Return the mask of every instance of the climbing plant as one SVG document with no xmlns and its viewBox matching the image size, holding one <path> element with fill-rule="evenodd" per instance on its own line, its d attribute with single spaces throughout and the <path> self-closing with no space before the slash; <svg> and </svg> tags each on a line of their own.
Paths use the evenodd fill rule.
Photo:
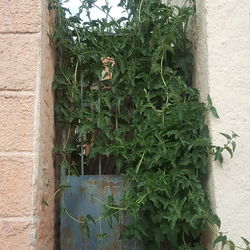
<svg viewBox="0 0 250 250">
<path fill-rule="evenodd" d="M 105 216 L 111 216 L 119 211 L 125 211 L 132 219 L 123 232 L 122 238 L 135 238 L 143 242 L 145 249 L 155 249 L 167 245 L 174 249 L 205 249 L 200 242 L 200 236 L 209 222 L 210 227 L 220 226 L 219 219 L 211 210 L 205 184 L 208 172 L 210 155 L 214 156 L 214 160 L 223 161 L 223 151 L 227 151 L 232 157 L 236 146 L 235 142 L 236 134 L 222 134 L 226 141 L 224 146 L 213 146 L 206 123 L 206 115 L 210 111 L 216 118 L 220 118 L 209 96 L 207 104 L 200 102 L 198 90 L 193 87 L 192 76 L 193 59 L 190 42 L 187 38 L 187 28 L 191 17 L 195 18 L 195 10 L 193 1 L 188 1 L 181 7 L 168 4 L 162 4 L 160 0 L 121 0 L 119 4 L 124 10 L 124 16 L 119 19 L 113 18 L 110 14 L 111 8 L 108 2 L 102 7 L 96 6 L 96 0 L 83 0 L 77 15 L 71 15 L 70 11 L 63 7 L 61 0 L 50 0 L 49 9 L 55 9 L 56 17 L 54 31 L 52 38 L 57 54 L 55 80 L 53 86 L 56 96 L 55 112 L 57 121 L 64 126 L 66 133 L 65 139 L 62 145 L 57 145 L 56 150 L 62 157 L 61 166 L 66 169 L 67 173 L 79 175 L 81 157 L 80 144 L 91 145 L 86 161 L 90 161 L 97 155 L 108 157 L 112 156 L 115 160 L 116 174 L 123 173 L 130 187 L 125 191 L 121 204 L 116 204 L 111 197 L 105 206 Z M 106 18 L 93 20 L 90 15 L 92 7 L 99 7 L 106 14 Z M 215 243 L 230 244 L 233 250 L 236 246 L 220 232 Z M 85 221 L 78 221 L 86 228 L 94 221 L 87 214 Z M 85 12 L 87 19 L 81 20 Z M 61 190 L 68 187 L 63 185 Z"/>
</svg>

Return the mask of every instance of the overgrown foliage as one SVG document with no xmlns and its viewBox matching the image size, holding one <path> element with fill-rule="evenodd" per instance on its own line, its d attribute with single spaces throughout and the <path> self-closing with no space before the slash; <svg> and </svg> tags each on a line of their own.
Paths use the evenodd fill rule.
<svg viewBox="0 0 250 250">
<path fill-rule="evenodd" d="M 55 8 L 57 15 L 53 39 L 57 52 L 56 78 L 54 84 L 57 102 L 55 107 L 57 120 L 65 126 L 67 136 L 65 144 L 57 147 L 63 158 L 61 165 L 71 174 L 78 174 L 80 159 L 80 140 L 92 145 L 88 160 L 99 154 L 105 156 L 113 156 L 116 160 L 116 173 L 124 173 L 130 186 L 126 191 L 120 206 L 111 202 L 107 208 L 106 214 L 112 214 L 120 209 L 127 212 L 132 218 L 132 223 L 126 227 L 123 237 L 141 239 L 146 249 L 154 250 L 161 246 L 167 245 L 174 249 L 204 249 L 199 239 L 207 223 L 219 225 L 219 219 L 210 209 L 207 192 L 204 185 L 208 172 L 210 155 L 214 155 L 215 160 L 223 161 L 222 153 L 225 149 L 233 156 L 236 134 L 229 135 L 223 134 L 228 142 L 222 147 L 213 146 L 205 120 L 206 114 L 211 111 L 214 116 L 219 117 L 209 96 L 207 104 L 200 102 L 198 90 L 193 87 L 191 74 L 193 65 L 193 57 L 190 50 L 191 45 L 186 36 L 189 19 L 196 14 L 191 0 L 181 7 L 162 4 L 160 0 L 121 0 L 119 5 L 125 9 L 124 17 L 116 20 L 110 16 L 108 3 L 101 9 L 107 14 L 105 19 L 92 20 L 89 14 L 96 1 L 92 0 L 83 0 L 79 14 L 66 18 L 67 10 L 61 6 L 60 1 L 55 0 L 50 2 L 50 8 Z M 82 22 L 80 13 L 85 11 L 89 17 L 89 22 Z"/>
</svg>

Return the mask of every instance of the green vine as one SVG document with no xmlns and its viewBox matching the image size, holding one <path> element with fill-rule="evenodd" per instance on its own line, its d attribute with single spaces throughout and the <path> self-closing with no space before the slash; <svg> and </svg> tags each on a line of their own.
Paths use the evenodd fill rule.
<svg viewBox="0 0 250 250">
<path fill-rule="evenodd" d="M 60 0 L 51 0 L 48 8 L 57 10 L 53 39 L 57 54 L 56 75 L 53 87 L 56 94 L 56 102 L 55 109 L 57 121 L 65 127 L 66 135 L 65 144 L 57 146 L 56 150 L 62 157 L 61 167 L 66 169 L 69 175 L 79 175 L 82 151 L 80 146 L 82 142 L 86 151 L 89 144 L 92 148 L 86 158 L 87 163 L 98 155 L 115 158 L 116 173 L 125 175 L 130 188 L 125 191 L 122 201 L 122 207 L 110 198 L 107 204 L 103 204 L 105 212 L 102 218 L 118 216 L 120 211 L 126 211 L 132 219 L 131 224 L 127 225 L 122 237 L 127 238 L 135 238 L 143 242 L 145 248 L 154 250 L 160 247 L 169 246 L 173 249 L 205 249 L 200 242 L 200 236 L 204 231 L 207 224 L 220 226 L 219 219 L 211 210 L 205 185 L 209 166 L 209 155 L 214 155 L 214 159 L 223 162 L 222 151 L 228 151 L 232 158 L 236 146 L 235 142 L 236 134 L 229 135 L 222 133 L 227 141 L 223 147 L 214 146 L 211 141 L 205 119 L 208 112 L 219 118 L 209 96 L 207 104 L 200 102 L 198 90 L 192 87 L 192 77 L 193 57 L 191 51 L 191 45 L 186 36 L 186 29 L 190 18 L 195 16 L 193 1 L 181 7 L 162 4 L 160 0 L 121 0 L 119 6 L 124 8 L 126 15 L 116 21 L 110 14 L 110 7 L 108 3 L 99 8 L 106 14 L 106 19 L 92 20 L 90 15 L 92 7 L 97 7 L 94 0 L 83 0 L 78 14 L 66 18 L 67 9 L 63 8 Z M 237 246 L 220 232 L 214 243 L 229 244 L 233 250 Z M 87 214 L 84 222 L 78 221 L 89 235 L 88 223 L 97 223 Z M 88 21 L 82 20 L 80 15 L 85 9 Z M 244 238 L 246 245 L 249 250 L 249 242 Z"/>
</svg>

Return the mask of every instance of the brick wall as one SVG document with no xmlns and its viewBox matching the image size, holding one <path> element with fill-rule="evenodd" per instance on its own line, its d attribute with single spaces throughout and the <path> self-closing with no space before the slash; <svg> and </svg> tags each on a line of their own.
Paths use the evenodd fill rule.
<svg viewBox="0 0 250 250">
<path fill-rule="evenodd" d="M 1 0 L 0 5 L 0 178 L 1 182 L 0 189 L 0 250 L 45 249 L 53 249 L 54 227 L 54 205 L 52 201 L 47 208 L 42 205 L 42 200 L 52 194 L 54 189 L 54 173 L 52 156 L 54 123 L 53 118 L 53 97 L 51 89 L 51 85 L 53 78 L 53 55 L 51 51 L 47 34 L 49 18 L 47 8 L 47 2 L 43 0 Z"/>
</svg>

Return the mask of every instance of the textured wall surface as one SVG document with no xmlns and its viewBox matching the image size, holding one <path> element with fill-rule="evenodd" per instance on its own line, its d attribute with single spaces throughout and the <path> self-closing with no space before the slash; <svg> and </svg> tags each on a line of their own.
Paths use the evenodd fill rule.
<svg viewBox="0 0 250 250">
<path fill-rule="evenodd" d="M 54 174 L 52 153 L 53 143 L 53 98 L 51 87 L 53 76 L 53 57 L 47 33 L 49 20 L 47 8 L 47 1 L 41 0 L 21 0 L 17 1 L 1 0 L 0 5 L 0 126 L 0 178 L 1 182 L 0 189 L 0 250 L 53 249 L 54 227 L 53 201 L 47 208 L 42 205 L 42 198 L 46 199 L 54 192 Z"/>
<path fill-rule="evenodd" d="M 0 151 L 0 250 L 53 249 L 54 228 L 54 207 L 51 201 L 48 208 L 42 205 L 42 199 L 47 199 L 52 194 L 54 189 L 52 149 L 53 145 L 53 99 L 51 89 L 51 84 L 53 77 L 53 55 L 50 49 L 47 33 L 49 20 L 46 0 L 21 0 L 17 1 L 1 0 L 0 5 Z M 210 116 L 208 118 L 212 138 L 215 144 L 224 144 L 224 139 L 218 132 L 229 133 L 233 130 L 240 135 L 235 156 L 231 161 L 227 155 L 223 168 L 216 163 L 212 162 L 209 184 L 210 192 L 213 208 L 222 220 L 222 231 L 226 231 L 233 240 L 240 241 L 240 235 L 250 239 L 250 168 L 249 164 L 250 140 L 250 22 L 249 14 L 250 10 L 250 0 L 199 0 L 197 4 L 198 19 L 196 25 L 195 49 L 196 65 L 195 69 L 197 86 L 201 91 L 201 98 L 205 101 L 208 93 L 211 97 L 221 117 L 220 121 Z"/>
<path fill-rule="evenodd" d="M 232 160 L 226 155 L 223 168 L 217 163 L 212 161 L 209 185 L 211 198 L 214 209 L 221 219 L 222 223 L 222 231 L 229 232 L 228 236 L 243 246 L 240 236 L 250 239 L 250 168 L 249 158 L 250 146 L 250 20 L 249 16 L 250 8 L 250 4 L 249 0 L 218 0 L 214 1 L 206 0 L 197 2 L 198 17 L 196 31 L 197 37 L 195 42 L 196 50 L 196 82 L 197 86 L 201 91 L 201 97 L 205 102 L 208 92 L 222 119 L 213 118 L 211 115 L 208 117 L 212 139 L 215 144 L 223 145 L 225 142 L 224 138 L 218 133 L 222 132 L 229 133 L 234 130 L 240 137 L 237 142 L 237 148 L 235 156 Z"/>
</svg>

